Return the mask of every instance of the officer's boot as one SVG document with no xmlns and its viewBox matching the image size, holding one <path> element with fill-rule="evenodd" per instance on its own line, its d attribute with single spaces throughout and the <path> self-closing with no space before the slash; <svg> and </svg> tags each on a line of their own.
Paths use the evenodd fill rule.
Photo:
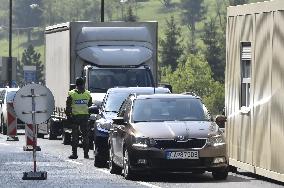
<svg viewBox="0 0 284 188">
<path fill-rule="evenodd" d="M 78 158 L 77 153 L 77 149 L 72 149 L 72 155 L 69 156 L 69 159 L 77 159 Z"/>
<path fill-rule="evenodd" d="M 85 159 L 89 159 L 88 151 L 84 151 L 84 157 Z"/>
</svg>

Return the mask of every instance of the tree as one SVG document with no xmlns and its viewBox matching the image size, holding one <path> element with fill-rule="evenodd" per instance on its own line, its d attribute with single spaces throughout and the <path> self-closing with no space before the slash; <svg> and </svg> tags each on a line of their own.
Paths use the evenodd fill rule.
<svg viewBox="0 0 284 188">
<path fill-rule="evenodd" d="M 224 82 L 225 56 L 225 50 L 224 46 L 225 42 L 225 37 L 221 34 L 218 33 L 218 28 L 216 24 L 216 19 L 212 18 L 211 17 L 210 21 L 205 23 L 204 32 L 203 36 L 202 34 L 202 39 L 204 43 L 206 46 L 205 51 L 205 55 L 206 59 L 210 66 L 213 73 L 213 79 L 220 82 Z"/>
<path fill-rule="evenodd" d="M 181 45 L 181 41 L 179 40 L 181 35 L 181 31 L 180 27 L 178 27 L 175 21 L 174 16 L 171 16 L 170 20 L 166 20 L 165 39 L 161 39 L 160 41 L 161 49 L 160 55 L 161 53 L 161 62 L 162 66 L 170 66 L 172 70 L 175 70 L 176 69 L 178 64 L 178 60 L 180 57 L 183 51 L 183 49 Z"/>
<path fill-rule="evenodd" d="M 189 48 L 189 52 L 193 53 L 194 55 L 197 51 L 196 46 L 196 40 L 195 42 L 196 36 L 195 37 L 196 31 L 196 23 L 203 20 L 205 15 L 206 9 L 204 5 L 203 4 L 203 0 L 181 0 L 181 10 L 182 8 L 181 19 L 182 23 L 186 25 L 191 33 L 190 36 Z"/>
<path fill-rule="evenodd" d="M 31 39 L 31 35 L 32 27 L 37 27 L 41 26 L 43 19 L 42 14 L 43 14 L 42 10 L 38 9 L 33 9 L 29 6 L 33 4 L 38 4 L 38 6 L 42 6 L 42 1 L 40 0 L 18 0 L 13 3 L 13 8 L 14 22 L 17 28 L 18 27 L 23 28 L 27 28 L 27 35 L 28 41 L 29 43 Z"/>
<path fill-rule="evenodd" d="M 125 21 L 128 22 L 136 22 L 138 19 L 138 17 L 133 14 L 132 6 L 130 5 L 129 4 L 127 11 L 127 16 L 126 14 Z"/>
<path fill-rule="evenodd" d="M 173 5 L 172 4 L 171 0 L 160 0 L 160 1 L 164 6 L 165 8 L 169 8 Z"/>
<path fill-rule="evenodd" d="M 248 0 L 229 0 L 229 2 L 230 6 L 234 6 L 239 5 L 246 4 L 250 1 Z"/>
<path fill-rule="evenodd" d="M 196 55 L 189 55 L 185 58 L 185 62 L 178 65 L 177 69 L 173 72 L 167 67 L 162 68 L 162 82 L 166 82 L 171 84 L 175 93 L 188 92 L 192 92 L 196 94 L 201 97 L 204 101 L 206 105 L 212 113 L 217 114 L 223 110 L 224 104 L 224 85 L 216 81 L 212 77 L 212 73 L 210 68 L 208 64 L 203 57 Z"/>
<path fill-rule="evenodd" d="M 22 83 L 24 79 L 24 66 L 35 66 L 36 68 L 36 81 L 39 82 L 44 82 L 44 75 L 43 70 L 44 72 L 44 66 L 40 59 L 41 55 L 40 53 L 37 53 L 32 45 L 29 45 L 27 49 L 25 49 L 22 55 L 21 62 L 18 62 L 18 70 L 19 74 L 18 81 L 20 83 Z"/>
</svg>

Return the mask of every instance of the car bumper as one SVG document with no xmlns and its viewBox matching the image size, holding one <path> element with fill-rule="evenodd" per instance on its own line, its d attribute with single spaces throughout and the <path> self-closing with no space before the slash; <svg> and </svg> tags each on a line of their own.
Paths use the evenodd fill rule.
<svg viewBox="0 0 284 188">
<path fill-rule="evenodd" d="M 200 170 L 204 171 L 208 171 L 225 170 L 228 166 L 226 154 L 226 146 L 224 145 L 214 147 L 205 147 L 201 149 L 168 149 L 164 150 L 155 148 L 142 149 L 140 148 L 132 147 L 129 149 L 130 163 L 132 169 L 136 171 L 142 171 L 153 170 L 161 171 L 184 172 L 189 172 L 200 171 Z M 170 152 L 177 151 L 198 151 L 199 159 L 166 159 L 166 153 L 170 151 Z M 217 158 L 223 158 L 225 162 L 220 162 L 213 160 Z"/>
<path fill-rule="evenodd" d="M 109 136 L 109 130 L 104 129 L 100 129 L 99 128 L 95 129 L 95 136 L 97 137 L 101 137 L 108 138 Z"/>
</svg>

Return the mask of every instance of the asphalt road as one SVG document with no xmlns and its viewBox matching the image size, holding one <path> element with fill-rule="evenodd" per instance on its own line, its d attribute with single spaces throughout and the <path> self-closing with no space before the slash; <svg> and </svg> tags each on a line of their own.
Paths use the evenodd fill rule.
<svg viewBox="0 0 284 188">
<path fill-rule="evenodd" d="M 283 187 L 284 184 L 279 182 L 253 175 L 246 172 L 230 173 L 227 180 L 223 181 L 217 181 L 212 178 L 211 173 L 206 173 L 202 175 L 193 175 L 188 173 L 178 174 L 157 175 L 154 177 L 141 176 L 135 181 L 126 180 L 120 175 L 114 175 L 109 173 L 108 169 L 104 168 L 96 168 L 93 164 L 93 150 L 89 151 L 90 159 L 83 159 L 83 151 L 80 147 L 78 151 L 79 158 L 76 160 L 69 160 L 68 157 L 72 151 L 70 146 L 63 145 L 61 140 L 38 139 L 38 144 L 41 148 L 42 151 L 37 152 L 37 171 L 47 171 L 47 180 L 22 180 L 23 172 L 33 171 L 32 152 L 23 151 L 23 147 L 25 144 L 24 135 L 19 135 L 19 141 L 6 141 L 6 136 L 0 134 L 0 187 L 6 188 L 27 187 L 27 188 L 34 187 L 97 187 L 147 187 L 158 188 L 171 187 L 180 188 L 184 187 L 189 188 L 203 188 L 201 187 L 219 188 L 226 187 L 235 188 L 239 187 L 244 188 L 268 188 L 272 187 L 274 188 Z"/>
</svg>

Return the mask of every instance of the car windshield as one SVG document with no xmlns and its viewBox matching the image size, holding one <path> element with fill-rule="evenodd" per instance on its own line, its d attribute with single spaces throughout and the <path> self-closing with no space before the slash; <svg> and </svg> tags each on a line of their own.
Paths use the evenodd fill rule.
<svg viewBox="0 0 284 188">
<path fill-rule="evenodd" d="M 106 99 L 105 110 L 107 112 L 118 112 L 119 109 L 124 100 L 126 99 L 129 94 L 130 93 L 110 93 L 108 96 L 107 101 Z"/>
<path fill-rule="evenodd" d="M 92 92 L 101 93 L 105 93 L 109 88 L 118 87 L 116 86 L 135 87 L 151 87 L 154 85 L 151 78 L 150 71 L 146 69 L 120 69 L 110 68 L 108 69 L 96 69 L 90 70 L 89 77 L 89 87 L 88 89 Z"/>
<path fill-rule="evenodd" d="M 209 121 L 208 117 L 204 108 L 204 106 L 200 100 L 195 98 L 182 98 L 178 99 L 174 98 L 165 98 L 161 99 L 137 99 L 134 104 L 133 111 L 133 122 L 164 121 Z"/>
<path fill-rule="evenodd" d="M 6 102 L 13 102 L 15 96 L 17 91 L 8 91 L 7 94 L 6 98 Z"/>
</svg>

